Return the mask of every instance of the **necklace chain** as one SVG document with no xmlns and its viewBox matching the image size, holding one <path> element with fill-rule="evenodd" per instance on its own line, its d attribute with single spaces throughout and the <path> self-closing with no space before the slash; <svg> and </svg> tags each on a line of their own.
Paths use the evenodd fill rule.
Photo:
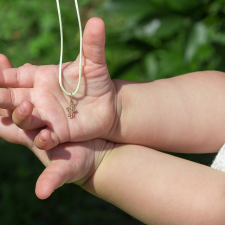
<svg viewBox="0 0 225 225">
<path fill-rule="evenodd" d="M 57 7 L 58 11 L 59 23 L 60 28 L 61 46 L 60 54 L 59 71 L 59 83 L 62 90 L 65 94 L 71 96 L 75 95 L 78 91 L 80 86 L 81 81 L 82 69 L 82 29 L 80 16 L 78 4 L 77 0 L 75 0 L 75 4 L 77 15 L 79 28 L 80 36 L 80 46 L 79 63 L 79 77 L 77 86 L 76 90 L 72 93 L 67 92 L 63 86 L 62 81 L 62 67 L 63 49 L 63 29 L 61 15 L 60 9 L 59 0 L 56 0 Z"/>
</svg>

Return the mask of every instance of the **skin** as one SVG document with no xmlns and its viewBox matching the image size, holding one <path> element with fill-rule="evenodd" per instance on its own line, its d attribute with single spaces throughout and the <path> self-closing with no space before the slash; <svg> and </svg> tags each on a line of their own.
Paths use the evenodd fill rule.
<svg viewBox="0 0 225 225">
<path fill-rule="evenodd" d="M 49 151 L 43 151 L 37 148 L 34 143 L 34 139 L 41 129 L 27 130 L 22 130 L 14 124 L 9 110 L 0 109 L 0 137 L 10 142 L 22 144 L 30 148 L 47 167 L 38 179 L 36 187 L 36 193 L 39 198 L 44 199 L 48 197 L 57 188 L 67 182 L 74 182 L 93 194 L 110 202 L 145 223 L 150 224 L 185 224 L 215 224 L 222 225 L 224 222 L 224 188 L 225 182 L 224 173 L 181 159 L 142 146 L 130 145 L 119 145 L 99 139 L 80 143 L 67 143 L 61 144 Z M 6 57 L 0 55 L 1 70 L 13 67 Z M 170 144 L 168 148 L 172 148 Z"/>
<path fill-rule="evenodd" d="M 87 23 L 84 33 L 83 44 L 84 63 L 82 80 L 80 89 L 76 96 L 77 112 L 75 118 L 72 120 L 68 118 L 66 109 L 69 105 L 69 97 L 64 94 L 58 84 L 58 66 L 54 65 L 46 66 L 37 66 L 26 64 L 19 68 L 13 68 L 2 70 L 0 74 L 0 85 L 10 87 L 10 89 L 0 89 L 0 107 L 6 109 L 15 110 L 13 117 L 14 122 L 21 128 L 26 130 L 30 130 L 38 128 L 43 128 L 35 139 L 35 144 L 42 149 L 50 149 L 56 146 L 60 143 L 89 140 L 98 137 L 104 137 L 109 134 L 116 116 L 116 98 L 115 87 L 109 76 L 104 54 L 104 48 L 105 36 L 100 34 L 105 33 L 104 23 L 99 18 L 94 18 Z M 63 65 L 64 88 L 71 93 L 76 86 L 79 64 L 76 60 L 75 62 L 67 63 Z M 16 108 L 21 103 L 20 107 Z"/>
<path fill-rule="evenodd" d="M 10 117 L 0 116 L 0 136 L 7 141 L 24 145 L 31 149 L 47 168 L 43 172 L 37 180 L 36 189 L 36 195 L 41 199 L 45 199 L 49 197 L 55 189 L 60 187 L 65 183 L 73 182 L 79 185 L 87 191 L 115 205 L 129 214 L 146 224 L 171 225 L 187 224 L 209 225 L 214 224 L 223 225 L 224 221 L 224 197 L 225 177 L 223 173 L 202 165 L 171 156 L 142 146 L 130 145 L 117 145 L 100 139 L 79 143 L 67 143 L 61 144 L 49 151 L 44 151 L 37 148 L 34 144 L 33 140 L 39 130 L 26 131 L 22 130 L 15 125 Z"/>
<path fill-rule="evenodd" d="M 224 118 L 225 106 L 223 96 L 225 96 L 225 74 L 217 71 L 204 71 L 179 76 L 168 79 L 157 80 L 153 82 L 140 83 L 125 81 L 118 81 L 119 91 L 118 97 L 122 100 L 122 111 L 119 123 L 113 141 L 122 140 L 122 143 L 136 144 L 160 150 L 187 153 L 204 153 L 217 152 L 224 143 L 225 139 L 224 137 L 225 117 Z"/>
<path fill-rule="evenodd" d="M 12 119 L 12 110 L 1 109 L 0 110 L 0 137 L 9 142 L 23 145 L 29 148 L 46 167 L 46 168 L 37 180 L 36 189 L 36 194 L 39 199 L 46 199 L 51 195 L 53 191 L 61 186 L 65 183 L 73 182 L 79 185 L 81 185 L 87 181 L 93 174 L 108 151 L 111 151 L 114 145 L 104 140 L 97 139 L 80 143 L 65 143 L 57 146 L 49 151 L 44 151 L 37 148 L 34 142 L 35 138 L 40 131 L 40 129 L 28 130 L 24 130 L 15 125 Z M 13 68 L 12 64 L 6 56 L 0 54 L 0 70 Z"/>
<path fill-rule="evenodd" d="M 99 166 L 107 151 L 111 151 L 113 144 L 101 139 L 97 139 L 90 141 L 78 143 L 67 143 L 61 144 L 55 147 L 49 151 L 44 151 L 37 148 L 34 143 L 34 138 L 40 131 L 39 129 L 28 131 L 23 130 L 19 128 L 13 123 L 12 118 L 3 116 L 0 112 L 0 137 L 9 142 L 23 145 L 29 148 L 46 167 L 46 168 L 40 176 L 37 181 L 36 188 L 36 193 L 37 197 L 41 199 L 45 199 L 49 197 L 55 189 L 59 188 L 64 184 L 73 182 L 76 184 L 81 185 L 86 182 Z"/>
<path fill-rule="evenodd" d="M 224 73 L 215 71 L 198 72 L 152 82 L 140 83 L 118 80 L 111 80 L 108 71 L 104 53 L 105 29 L 103 21 L 98 18 L 92 18 L 87 24 L 84 33 L 83 43 L 84 61 L 82 81 L 80 90 L 75 99 L 77 112 L 72 120 L 68 118 L 66 109 L 69 105 L 69 97 L 64 95 L 58 84 L 58 65 L 37 66 L 26 64 L 19 68 L 2 69 L 0 73 L 0 85 L 11 89 L 0 89 L 0 107 L 9 110 L 14 110 L 13 121 L 20 129 L 30 130 L 38 128 L 43 128 L 35 139 L 35 143 L 38 148 L 46 150 L 53 148 L 60 143 L 85 141 L 90 139 L 99 138 L 118 143 L 136 144 L 160 150 L 190 153 L 196 153 L 217 152 L 224 142 L 223 128 L 225 124 L 223 97 L 225 93 L 225 78 Z M 64 64 L 63 68 L 64 87 L 70 92 L 75 90 L 78 74 L 78 61 Z"/>
<path fill-rule="evenodd" d="M 146 224 L 169 225 L 210 225 L 212 224 L 223 225 L 225 217 L 224 213 L 225 201 L 224 189 L 225 185 L 225 178 L 224 173 L 199 164 L 171 156 L 152 149 L 141 146 L 131 145 L 116 145 L 113 151 L 105 157 L 101 164 L 95 173 L 87 182 L 83 187 L 93 194 L 108 201 L 127 212 L 134 217 Z"/>
</svg>

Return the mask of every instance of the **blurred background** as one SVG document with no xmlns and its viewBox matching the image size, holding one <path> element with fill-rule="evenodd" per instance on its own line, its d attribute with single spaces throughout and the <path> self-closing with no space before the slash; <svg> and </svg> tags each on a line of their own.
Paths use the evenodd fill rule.
<svg viewBox="0 0 225 225">
<path fill-rule="evenodd" d="M 117 78 L 138 81 L 152 81 L 158 79 L 167 78 L 190 72 L 202 70 L 214 70 L 225 71 L 225 9 L 224 0 L 191 0 L 187 1 L 174 0 L 79 0 L 83 29 L 88 19 L 96 16 L 102 18 L 106 25 L 106 56 L 109 69 L 112 79 Z M 115 207 L 87 193 L 73 184 L 67 184 L 55 191 L 49 199 L 42 201 L 35 196 L 34 189 L 36 181 L 44 167 L 27 148 L 7 143 L 0 139 L 0 225 L 28 224 L 39 225 L 63 224 L 84 225 L 91 224 L 124 225 L 142 224 Z M 0 52 L 6 55 L 12 62 L 15 67 L 20 66 L 27 62 L 38 65 L 45 64 L 58 64 L 59 60 L 60 45 L 59 28 L 57 10 L 55 0 L 0 0 Z M 64 30 L 64 62 L 75 60 L 79 51 L 79 37 L 76 13 L 73 0 L 60 0 Z M 214 155 L 209 154 L 203 155 L 188 155 L 174 154 L 177 156 L 208 165 L 210 164 Z"/>
</svg>

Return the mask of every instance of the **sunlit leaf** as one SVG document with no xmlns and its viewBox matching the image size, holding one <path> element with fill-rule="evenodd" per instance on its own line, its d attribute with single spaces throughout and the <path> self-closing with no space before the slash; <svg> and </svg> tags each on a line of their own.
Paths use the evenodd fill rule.
<svg viewBox="0 0 225 225">
<path fill-rule="evenodd" d="M 208 35 L 208 31 L 206 26 L 204 23 L 200 22 L 196 24 L 195 24 L 193 28 L 190 33 L 187 45 L 185 51 L 185 60 L 186 62 L 190 62 L 201 47 L 205 45 L 207 42 Z"/>
<path fill-rule="evenodd" d="M 156 80 L 157 79 L 157 75 L 159 70 L 159 65 L 158 61 L 155 56 L 156 55 L 154 55 L 150 53 L 146 55 L 145 60 L 145 65 L 148 77 L 152 80 Z"/>
</svg>

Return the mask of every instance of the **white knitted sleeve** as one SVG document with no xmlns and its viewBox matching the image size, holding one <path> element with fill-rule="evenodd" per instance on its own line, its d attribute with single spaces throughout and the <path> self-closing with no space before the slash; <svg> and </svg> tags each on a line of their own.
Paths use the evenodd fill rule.
<svg viewBox="0 0 225 225">
<path fill-rule="evenodd" d="M 213 162 L 211 166 L 212 168 L 223 171 L 224 173 L 225 171 L 225 144 L 224 144 L 216 156 L 216 157 Z"/>
</svg>

